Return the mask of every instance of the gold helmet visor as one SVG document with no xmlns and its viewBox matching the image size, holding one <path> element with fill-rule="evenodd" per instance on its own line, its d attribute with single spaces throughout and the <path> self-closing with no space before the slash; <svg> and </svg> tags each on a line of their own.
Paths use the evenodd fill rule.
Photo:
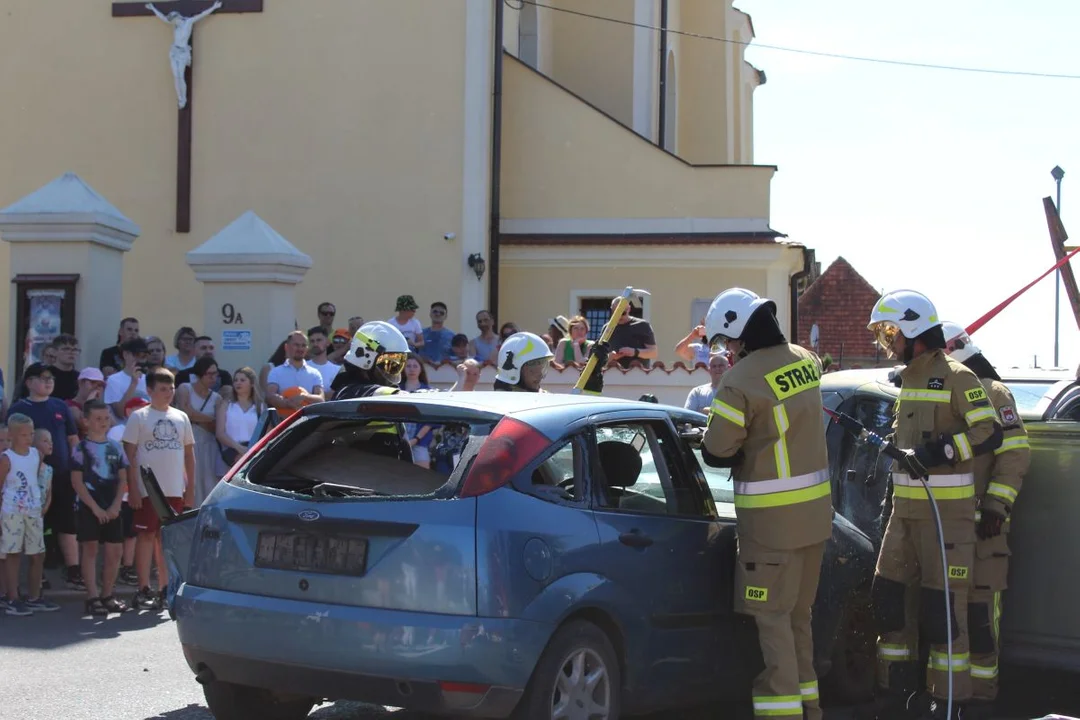
<svg viewBox="0 0 1080 720">
<path fill-rule="evenodd" d="M 395 376 L 400 374 L 404 369 L 408 357 L 408 353 L 383 353 L 378 356 L 375 361 L 376 367 L 388 376 Z"/>
<path fill-rule="evenodd" d="M 896 335 L 901 331 L 895 323 L 888 321 L 880 321 L 870 326 L 877 343 L 883 350 L 891 351 Z"/>
</svg>

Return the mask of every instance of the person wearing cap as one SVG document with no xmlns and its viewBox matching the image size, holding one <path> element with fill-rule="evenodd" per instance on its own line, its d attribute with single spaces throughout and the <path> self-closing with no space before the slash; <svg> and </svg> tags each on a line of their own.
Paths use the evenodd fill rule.
<svg viewBox="0 0 1080 720">
<path fill-rule="evenodd" d="M 431 321 L 431 326 L 423 330 L 423 345 L 418 353 L 422 358 L 435 365 L 450 360 L 451 350 L 451 344 L 455 334 L 452 330 L 444 326 L 447 317 L 448 309 L 444 302 L 436 301 L 431 304 L 429 314 Z"/>
<path fill-rule="evenodd" d="M 106 383 L 103 400 L 112 410 L 117 419 L 124 417 L 124 406 L 127 401 L 137 396 L 149 399 L 146 387 L 145 378 L 146 365 L 148 361 L 148 347 L 144 339 L 138 337 L 122 343 L 121 350 L 123 366 L 121 370 L 108 376 Z"/>
<path fill-rule="evenodd" d="M 29 392 L 28 397 L 12 403 L 10 414 L 20 413 L 31 418 L 35 429 L 49 430 L 54 442 L 53 453 L 43 461 L 53 468 L 53 500 L 45 516 L 45 524 L 58 544 L 65 564 L 67 585 L 73 589 L 83 590 L 79 565 L 75 518 L 75 493 L 70 480 L 71 450 L 79 440 L 77 428 L 71 412 L 63 400 L 51 397 L 55 379 L 50 368 L 40 362 L 26 367 L 23 378 Z"/>
<path fill-rule="evenodd" d="M 74 398 L 64 400 L 71 410 L 79 431 L 80 438 L 85 438 L 87 429 L 83 413 L 84 404 L 90 400 L 97 399 L 102 399 L 105 387 L 105 379 L 103 374 L 97 367 L 87 367 L 80 372 L 77 379 L 78 391 Z"/>
<path fill-rule="evenodd" d="M 352 336 L 348 329 L 343 328 L 339 328 L 333 332 L 331 339 L 331 347 L 328 353 L 328 359 L 332 362 L 340 366 L 343 362 L 345 356 L 348 351 Z"/>
<path fill-rule="evenodd" d="M 415 317 L 415 312 L 419 308 L 412 295 L 402 295 L 397 298 L 395 309 L 395 316 L 388 319 L 389 323 L 399 330 L 406 339 L 410 349 L 416 351 L 424 347 L 423 329 L 419 321 Z"/>
</svg>

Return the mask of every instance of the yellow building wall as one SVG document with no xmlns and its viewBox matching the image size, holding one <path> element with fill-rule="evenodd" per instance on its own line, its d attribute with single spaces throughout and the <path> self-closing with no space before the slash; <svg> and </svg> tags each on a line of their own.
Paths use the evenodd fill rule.
<svg viewBox="0 0 1080 720">
<path fill-rule="evenodd" d="M 675 361 L 674 347 L 691 329 L 691 308 L 695 299 L 713 297 L 728 287 L 741 286 L 765 295 L 767 282 L 765 269 L 729 269 L 713 267 L 570 267 L 545 271 L 526 266 L 504 265 L 500 277 L 500 322 L 515 321 L 520 327 L 546 332 L 549 318 L 557 314 L 574 315 L 580 308 L 568 306 L 572 290 L 605 289 L 620 290 L 628 285 L 650 290 L 650 318 L 657 342 L 660 360 L 669 366 Z M 782 297 L 776 301 L 786 304 L 786 299 Z"/>
<path fill-rule="evenodd" d="M 191 234 L 174 234 L 177 110 L 168 58 L 172 29 L 154 18 L 112 18 L 109 3 L 80 0 L 8 0 L 0 27 L 2 53 L 0 135 L 0 207 L 4 207 L 68 170 L 75 172 L 143 229 L 125 260 L 123 314 L 139 316 L 144 333 L 170 336 L 180 324 L 200 325 L 203 314 L 201 290 L 183 256 L 249 208 L 314 260 L 314 266 L 297 290 L 297 323 L 304 328 L 315 324 L 318 302 L 336 302 L 340 324 L 353 314 L 382 319 L 392 315 L 397 294 L 410 293 L 422 304 L 444 299 L 450 306 L 450 326 L 460 326 L 461 245 L 443 239 L 444 232 L 459 231 L 462 220 L 465 38 L 465 1 L 310 0 L 267 3 L 262 14 L 216 15 L 198 24 L 195 35 L 194 131 Z M 7 243 L 0 243 L 0 271 L 10 277 Z M 0 313 L 12 318 L 8 292 L 0 293 Z M 8 333 L 0 333 L 0 358 L 7 358 Z"/>
<path fill-rule="evenodd" d="M 633 61 L 634 41 L 633 26 L 593 19 L 558 11 L 546 10 L 551 15 L 553 61 L 551 75 L 555 80 L 628 126 L 633 124 Z M 634 0 L 551 0 L 547 5 L 628 22 L 634 21 Z"/>
<path fill-rule="evenodd" d="M 501 217 L 506 218 L 769 218 L 769 187 L 775 168 L 771 166 L 719 167 L 693 167 L 662 151 L 629 130 L 617 124 L 513 58 L 504 57 Z"/>
<path fill-rule="evenodd" d="M 681 37 L 676 57 L 679 95 L 678 150 L 680 156 L 695 164 L 726 164 L 735 162 L 728 150 L 728 134 L 733 131 L 728 122 L 728 78 L 725 70 L 728 66 L 727 57 L 729 50 L 727 43 L 691 37 Z M 713 37 L 726 37 L 728 33 L 727 24 L 728 3 L 714 0 L 680 0 L 680 25 L 673 28 Z M 741 51 L 736 51 L 741 59 Z"/>
</svg>

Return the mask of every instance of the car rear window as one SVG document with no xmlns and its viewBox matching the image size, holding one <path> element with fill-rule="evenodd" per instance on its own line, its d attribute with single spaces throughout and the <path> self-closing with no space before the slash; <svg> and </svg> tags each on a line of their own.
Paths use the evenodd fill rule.
<svg viewBox="0 0 1080 720">
<path fill-rule="evenodd" d="M 441 417 L 438 423 L 403 423 L 391 419 L 316 416 L 298 421 L 252 460 L 240 475 L 240 479 L 252 484 L 283 491 L 328 498 L 399 497 L 451 495 L 462 470 L 491 431 L 493 424 Z M 424 426 L 428 428 L 424 453 L 418 452 L 412 457 L 401 437 L 414 438 Z"/>
<path fill-rule="evenodd" d="M 1022 416 L 1034 413 L 1039 402 L 1053 388 L 1053 383 L 1043 382 L 1029 382 L 1009 380 L 1005 383 L 1014 397 L 1019 412 Z"/>
</svg>

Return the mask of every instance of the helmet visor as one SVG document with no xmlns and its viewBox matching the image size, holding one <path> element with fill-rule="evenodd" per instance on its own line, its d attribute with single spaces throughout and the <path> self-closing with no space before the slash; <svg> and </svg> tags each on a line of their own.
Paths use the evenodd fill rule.
<svg viewBox="0 0 1080 720">
<path fill-rule="evenodd" d="M 727 343 L 733 339 L 721 334 L 715 334 L 709 342 L 710 351 L 713 353 L 721 352 L 726 350 Z"/>
<path fill-rule="evenodd" d="M 378 369 L 388 376 L 399 376 L 404 369 L 408 357 L 408 353 L 382 353 L 376 359 L 375 364 Z"/>
<path fill-rule="evenodd" d="M 946 346 L 946 352 L 951 355 L 955 352 L 971 346 L 972 342 L 970 337 L 965 331 L 950 340 L 947 341 Z"/>
<path fill-rule="evenodd" d="M 530 360 L 523 364 L 522 368 L 522 372 L 528 371 L 533 372 L 539 372 L 541 379 L 545 378 L 550 366 L 550 358 L 544 357 Z"/>
<path fill-rule="evenodd" d="M 896 324 L 889 321 L 881 321 L 874 324 L 871 328 L 877 343 L 883 350 L 891 351 L 896 335 L 900 332 L 899 328 Z"/>
</svg>

